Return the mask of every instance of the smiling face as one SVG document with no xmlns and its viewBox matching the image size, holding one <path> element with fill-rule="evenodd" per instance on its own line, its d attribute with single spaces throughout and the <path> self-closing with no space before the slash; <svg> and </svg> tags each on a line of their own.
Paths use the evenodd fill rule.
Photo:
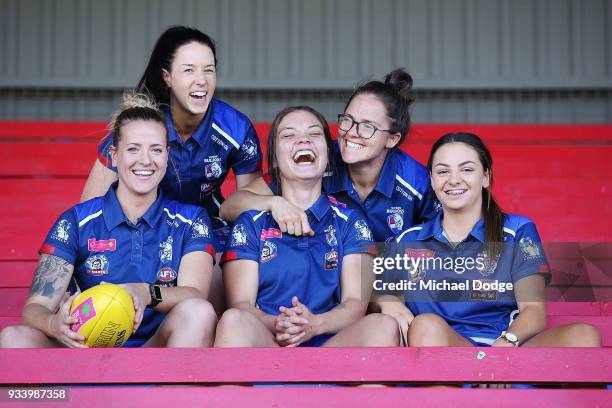
<svg viewBox="0 0 612 408">
<path fill-rule="evenodd" d="M 444 210 L 445 211 L 479 211 L 482 207 L 482 188 L 489 188 L 489 172 L 485 171 L 475 149 L 464 143 L 458 142 L 446 143 L 438 149 L 433 156 L 432 165 L 431 183 L 434 191 Z"/>
<path fill-rule="evenodd" d="M 121 125 L 121 136 L 117 146 L 111 147 L 111 156 L 113 164 L 117 169 L 119 182 L 118 191 L 139 196 L 156 196 L 158 186 L 164 177 L 167 166 L 168 152 L 166 137 L 166 129 L 164 125 L 158 122 L 147 120 L 133 120 Z"/>
<path fill-rule="evenodd" d="M 276 135 L 276 163 L 278 167 L 281 179 L 288 180 L 316 180 L 322 177 L 328 162 L 328 148 L 322 123 L 312 113 L 302 110 L 297 110 L 287 114 L 279 123 Z"/>
<path fill-rule="evenodd" d="M 379 159 L 386 157 L 386 151 L 394 147 L 398 142 L 400 138 L 399 133 L 391 133 L 382 129 L 390 129 L 392 124 L 384 105 L 378 97 L 372 94 L 365 93 L 355 96 L 347 107 L 345 114 L 349 115 L 355 122 L 365 122 L 370 124 L 378 129 L 370 139 L 364 139 L 358 135 L 356 123 L 349 131 L 343 131 L 339 129 L 338 134 L 339 146 L 343 161 L 348 164 L 354 164 Z"/>
<path fill-rule="evenodd" d="M 184 114 L 203 117 L 207 110 L 216 88 L 216 73 L 215 60 L 212 50 L 207 46 L 198 42 L 190 42 L 178 48 L 173 59 L 170 72 L 162 68 L 163 78 L 170 91 L 170 102 L 173 112 L 177 110 Z"/>
</svg>

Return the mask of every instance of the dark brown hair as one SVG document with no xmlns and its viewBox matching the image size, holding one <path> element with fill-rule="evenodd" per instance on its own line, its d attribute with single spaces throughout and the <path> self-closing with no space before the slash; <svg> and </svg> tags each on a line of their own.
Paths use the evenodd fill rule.
<svg viewBox="0 0 612 408">
<path fill-rule="evenodd" d="M 503 248 L 503 228 L 505 216 L 498 204 L 492 196 L 493 182 L 493 160 L 490 152 L 482 140 L 477 135 L 469 133 L 450 133 L 444 135 L 436 141 L 432 147 L 427 166 L 431 175 L 434 156 L 438 149 L 446 144 L 453 143 L 463 143 L 474 149 L 485 172 L 489 172 L 489 188 L 482 188 L 482 215 L 484 219 L 485 235 L 485 242 L 487 254 L 491 259 L 495 259 L 501 252 Z"/>
<path fill-rule="evenodd" d="M 330 130 L 328 124 L 323 115 L 311 107 L 307 106 L 293 106 L 282 109 L 276 116 L 273 121 L 268 135 L 267 148 L 268 173 L 277 186 L 276 195 L 282 195 L 280 179 L 280 174 L 278 166 L 278 161 L 276 157 L 277 135 L 280 122 L 290 113 L 298 111 L 303 111 L 311 113 L 315 116 L 322 126 L 327 147 L 328 162 L 326 172 L 331 172 L 335 175 L 335 161 L 333 149 L 333 143 Z"/>
</svg>

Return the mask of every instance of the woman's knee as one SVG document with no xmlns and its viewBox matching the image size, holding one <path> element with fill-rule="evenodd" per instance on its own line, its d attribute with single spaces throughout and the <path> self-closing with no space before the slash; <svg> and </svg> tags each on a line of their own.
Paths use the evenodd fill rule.
<svg viewBox="0 0 612 408">
<path fill-rule="evenodd" d="M 18 326 L 6 326 L 0 333 L 0 348 L 13 348 L 34 347 L 37 339 L 41 334 L 37 333 L 36 329 L 26 326 L 20 325 Z"/>
<path fill-rule="evenodd" d="M 369 334 L 366 343 L 367 346 L 381 346 L 379 347 L 395 346 L 399 345 L 399 326 L 397 321 L 391 316 L 379 313 L 375 313 L 366 316 L 364 319 L 367 323 L 369 328 Z"/>
<path fill-rule="evenodd" d="M 448 325 L 442 317 L 432 313 L 426 313 L 415 316 L 410 325 L 408 331 L 408 341 L 410 345 L 417 346 L 426 346 L 433 342 L 434 344 L 438 343 L 437 338 L 443 334 Z"/>
<path fill-rule="evenodd" d="M 582 323 L 576 323 L 568 326 L 566 336 L 568 346 L 579 347 L 601 347 L 602 341 L 601 335 L 598 329 L 590 324 Z"/>
<path fill-rule="evenodd" d="M 180 302 L 174 306 L 167 317 L 178 322 L 183 326 L 193 327 L 210 326 L 214 327 L 217 321 L 216 314 L 214 309 L 210 302 L 204 299 L 198 298 L 190 298 Z"/>
</svg>

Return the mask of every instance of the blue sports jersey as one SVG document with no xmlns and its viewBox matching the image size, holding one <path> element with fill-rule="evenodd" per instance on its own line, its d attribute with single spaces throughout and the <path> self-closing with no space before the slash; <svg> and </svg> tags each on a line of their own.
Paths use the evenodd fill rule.
<svg viewBox="0 0 612 408">
<path fill-rule="evenodd" d="M 393 149 L 388 152 L 376 185 L 366 199 L 362 202 L 351 181 L 347 165 L 343 163 L 338 152 L 338 174 L 332 177 L 324 177 L 324 188 L 326 192 L 351 208 L 360 208 L 367 216 L 376 241 L 383 242 L 393 236 L 414 225 L 435 217 L 436 212 L 435 197 L 431 189 L 428 171 L 424 166 L 400 149 Z"/>
<path fill-rule="evenodd" d="M 136 224 L 132 224 L 124 214 L 115 193 L 116 181 L 104 196 L 95 198 L 75 206 L 63 213 L 51 229 L 39 252 L 60 257 L 74 266 L 73 278 L 82 291 L 103 282 L 116 283 L 155 283 L 165 286 L 176 286 L 181 258 L 188 253 L 196 251 L 206 251 L 214 257 L 211 223 L 208 216 L 202 208 L 166 199 L 160 192 L 156 200 Z M 165 316 L 151 308 L 147 307 L 140 327 L 130 338 L 129 342 L 142 342 L 151 337 Z"/>
<path fill-rule="evenodd" d="M 259 262 L 259 283 L 256 304 L 264 313 L 278 316 L 280 306 L 292 307 L 291 300 L 294 295 L 315 314 L 327 312 L 341 302 L 341 290 L 340 281 L 343 257 L 350 254 L 368 252 L 373 238 L 365 218 L 359 211 L 340 209 L 331 203 L 324 194 L 306 211 L 310 225 L 315 233 L 313 237 L 298 237 L 287 234 L 283 234 L 270 214 L 266 212 L 248 211 L 241 214 L 234 225 L 221 262 L 225 262 L 237 259 L 247 259 Z"/>
<path fill-rule="evenodd" d="M 347 208 L 358 209 L 366 215 L 376 242 L 384 242 L 400 233 L 407 228 L 433 218 L 438 212 L 437 201 L 431 187 L 427 169 L 403 151 L 395 149 L 389 151 L 382 168 L 376 185 L 367 198 L 362 202 L 350 178 L 348 166 L 343 162 L 336 142 L 334 142 L 334 149 L 336 160 L 336 173 L 326 173 L 323 179 L 323 190 L 335 199 L 334 203 L 341 208 Z M 272 191 L 276 194 L 278 190 L 276 183 L 269 174 L 265 174 L 264 180 Z"/>
<path fill-rule="evenodd" d="M 161 186 L 168 198 L 190 204 L 201 206 L 207 210 L 216 231 L 229 225 L 219 217 L 219 208 L 224 200 L 220 188 L 231 168 L 236 175 L 252 173 L 261 169 L 262 156 L 258 138 L 250 121 L 246 116 L 229 105 L 217 99 L 213 98 L 204 118 L 191 137 L 184 142 L 176 131 L 169 110 L 164 110 L 170 150 L 167 170 Z M 107 167 L 116 171 L 111 162 L 110 149 L 112 142 L 112 132 L 102 140 L 98 148 L 98 159 Z"/>
<path fill-rule="evenodd" d="M 404 292 L 406 304 L 413 314 L 434 313 L 444 318 L 454 330 L 477 343 L 492 344 L 502 331 L 507 330 L 518 311 L 513 289 L 508 286 L 530 275 L 542 273 L 547 281 L 551 278 L 548 265 L 535 224 L 527 218 L 519 215 L 507 214 L 504 223 L 504 243 L 502 252 L 495 260 L 487 256 L 484 244 L 484 223 L 482 219 L 475 225 L 466 239 L 453 248 L 442 230 L 441 215 L 426 223 L 406 230 L 395 239 L 399 244 L 391 252 L 402 252 L 413 259 L 421 259 L 420 263 L 409 263 L 409 271 L 404 270 L 400 273 L 390 274 L 397 282 L 400 275 L 415 285 Z"/>
</svg>

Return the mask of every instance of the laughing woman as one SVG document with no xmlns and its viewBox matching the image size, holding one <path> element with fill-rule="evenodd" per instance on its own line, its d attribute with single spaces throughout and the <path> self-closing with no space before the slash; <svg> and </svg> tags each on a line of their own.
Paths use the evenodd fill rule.
<svg viewBox="0 0 612 408">
<path fill-rule="evenodd" d="M 270 213 L 262 211 L 248 211 L 239 216 L 235 224 L 222 261 L 229 309 L 222 317 L 217 328 L 215 346 L 223 347 L 326 346 L 386 346 L 397 345 L 397 323 L 390 317 L 377 314 L 364 317 L 371 292 L 371 256 L 367 253 L 373 240 L 371 231 L 360 211 L 337 207 L 322 191 L 322 177 L 329 165 L 332 143 L 327 123 L 321 114 L 311 108 L 302 106 L 283 109 L 274 119 L 268 140 L 268 158 L 272 176 L 282 197 L 294 206 L 304 211 L 313 231 L 312 236 L 300 237 L 283 233 Z"/>
<path fill-rule="evenodd" d="M 40 258 L 23 314 L 23 325 L 7 327 L 0 334 L 0 347 L 83 347 L 84 337 L 70 329 L 71 324 L 77 323 L 77 318 L 67 314 L 75 295 L 68 298 L 64 295 L 72 279 L 83 290 L 105 282 L 119 284 L 131 295 L 135 309 L 134 333 L 125 346 L 174 347 L 207 347 L 212 345 L 216 318 L 213 308 L 206 300 L 211 280 L 214 251 L 209 218 L 203 209 L 167 199 L 159 188 L 166 171 L 168 156 L 168 139 L 163 114 L 143 95 L 126 95 L 122 111 L 114 119 L 111 157 L 119 179 L 109 187 L 105 195 L 82 203 L 63 213 L 52 228 L 40 250 Z M 165 279 L 158 279 L 163 270 Z"/>
</svg>

